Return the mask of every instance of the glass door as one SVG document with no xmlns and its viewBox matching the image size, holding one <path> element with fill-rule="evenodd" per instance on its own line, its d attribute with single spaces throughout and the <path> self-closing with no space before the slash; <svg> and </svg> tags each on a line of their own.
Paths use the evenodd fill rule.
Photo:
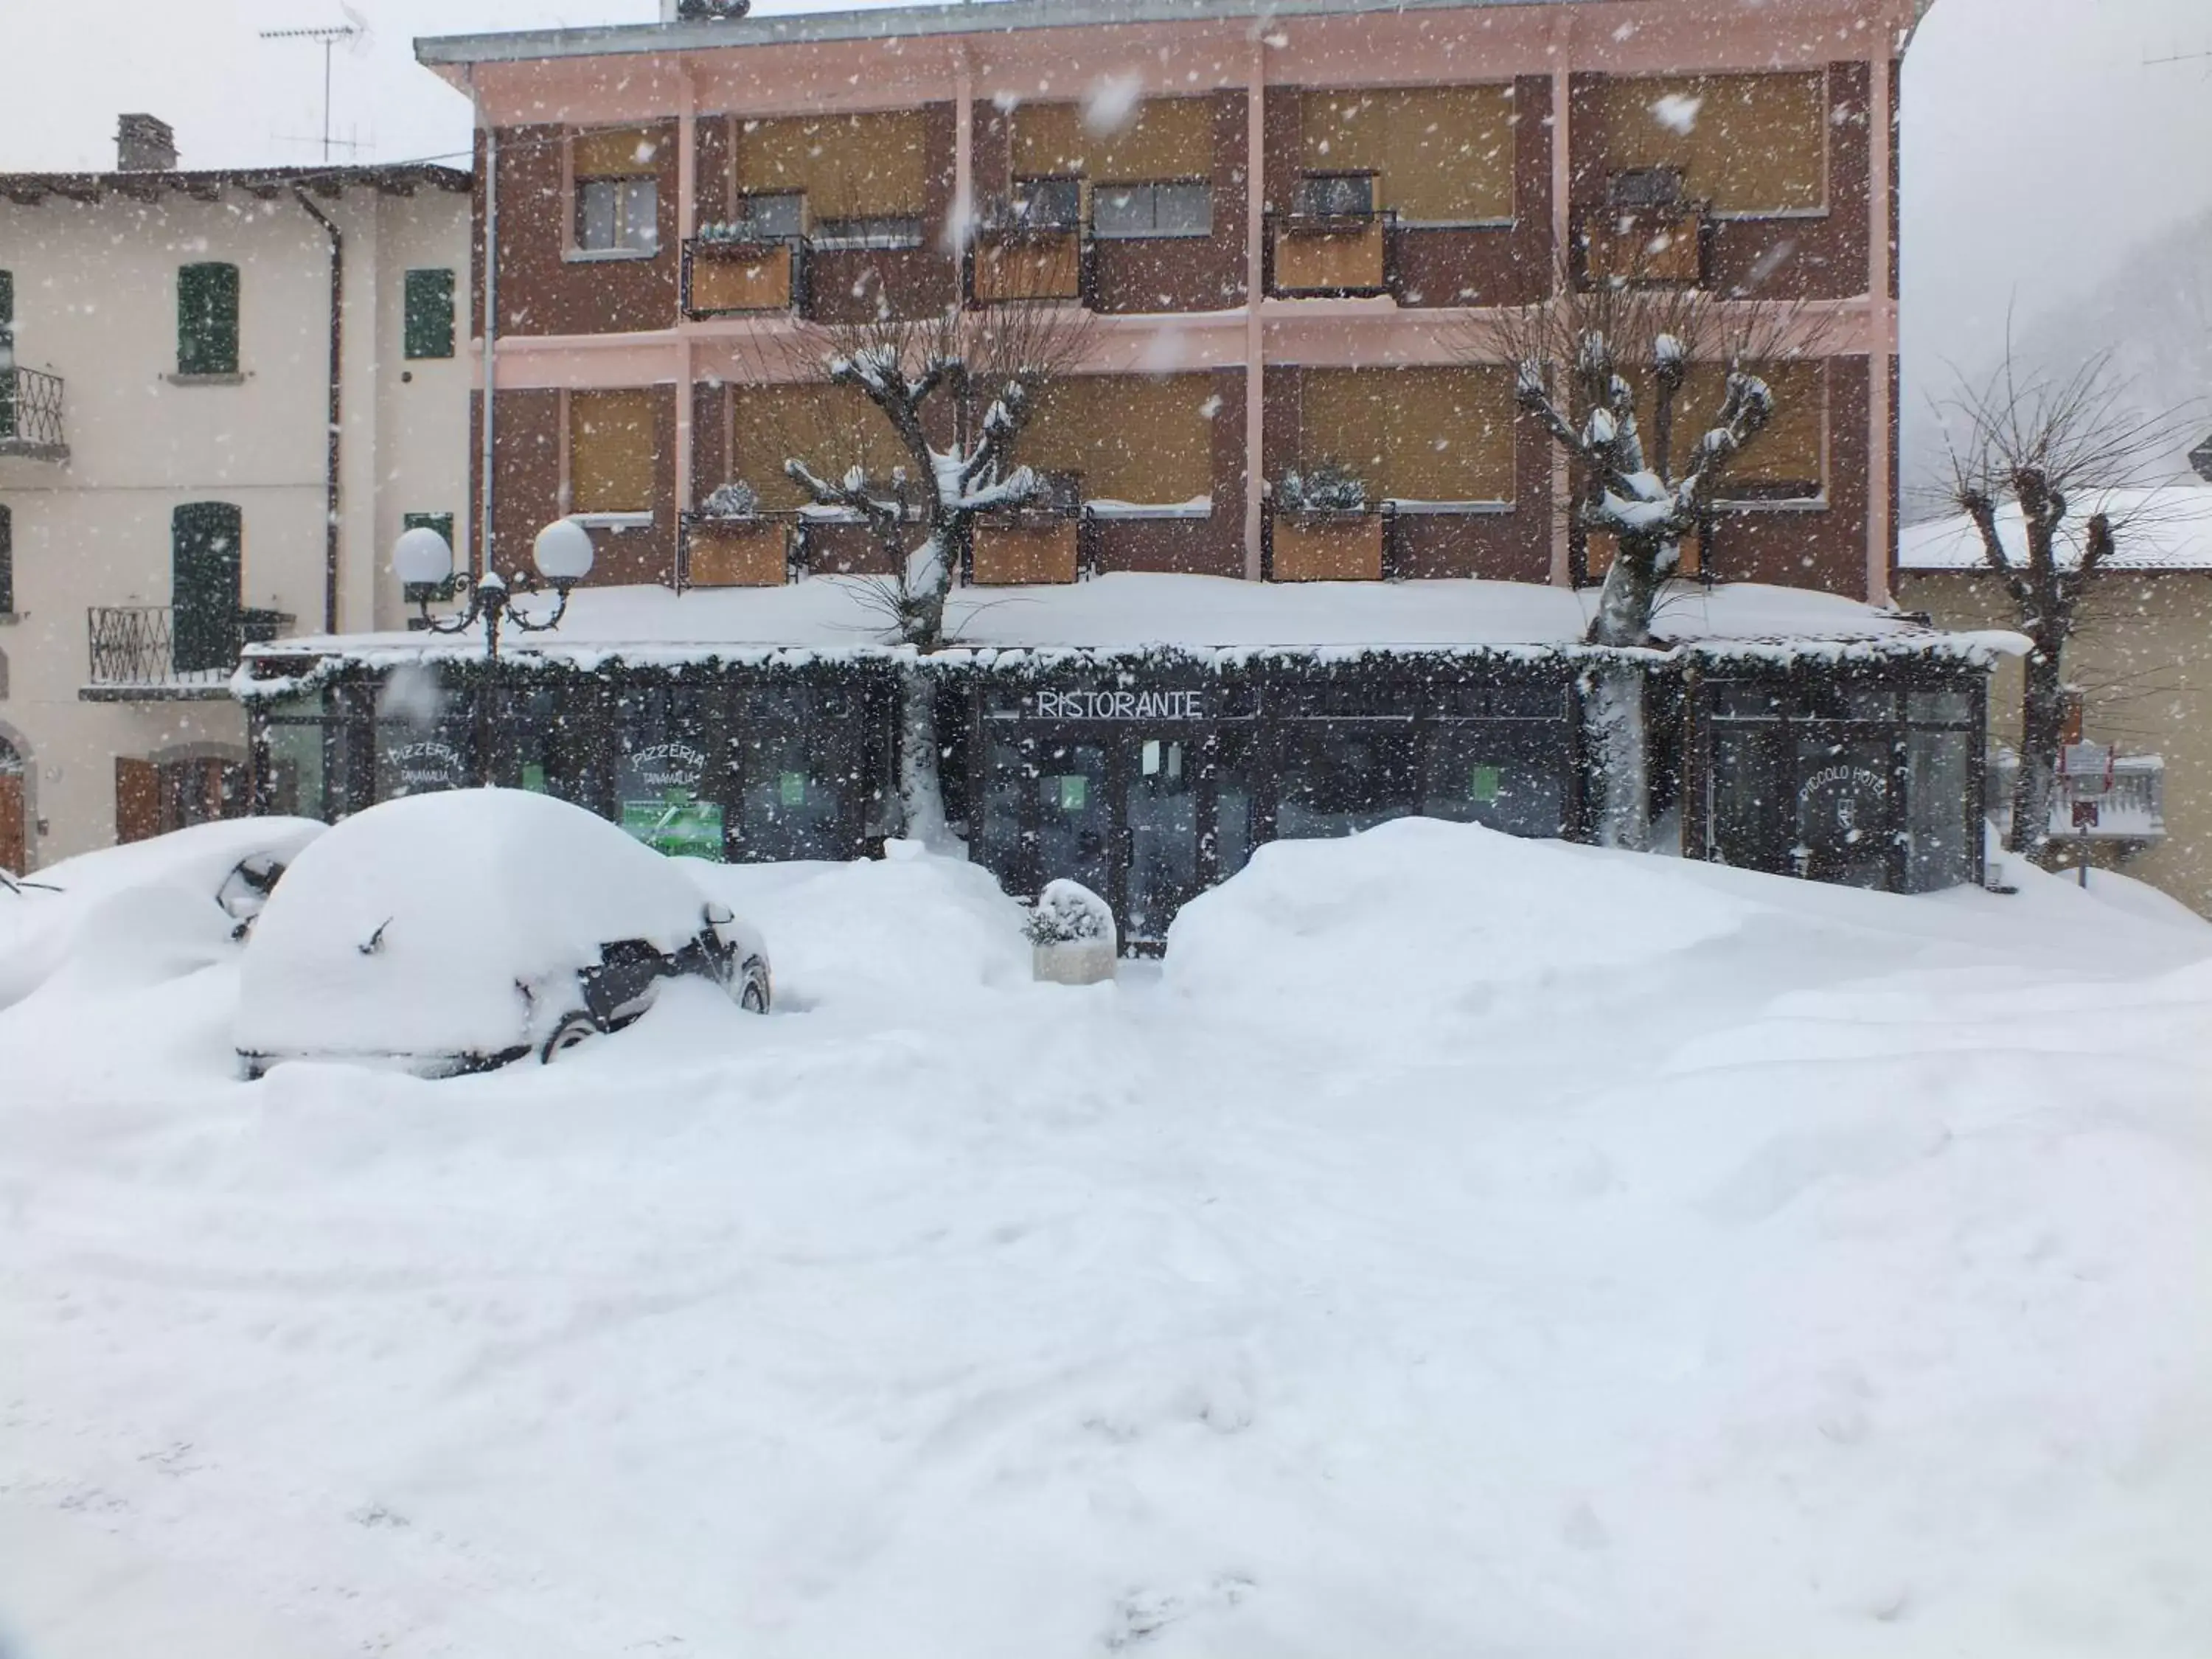
<svg viewBox="0 0 2212 1659">
<path fill-rule="evenodd" d="M 1036 875 L 1039 886 L 1056 878 L 1073 879 L 1112 902 L 1114 830 L 1108 747 L 1101 741 L 1048 738 L 1037 743 L 1035 757 L 1034 798 L 1037 816 L 1035 846 Z"/>
<path fill-rule="evenodd" d="M 1127 836 L 1126 890 L 1121 905 L 1127 940 L 1154 943 L 1163 940 L 1176 913 L 1199 889 L 1200 816 L 1197 785 L 1197 745 L 1189 734 L 1132 735 L 1124 744 L 1125 781 L 1122 792 Z"/>
</svg>

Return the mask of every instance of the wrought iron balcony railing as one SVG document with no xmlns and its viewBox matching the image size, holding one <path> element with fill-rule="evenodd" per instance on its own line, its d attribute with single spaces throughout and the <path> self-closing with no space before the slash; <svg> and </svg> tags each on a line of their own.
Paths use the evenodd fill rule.
<svg viewBox="0 0 2212 1659">
<path fill-rule="evenodd" d="M 112 696 L 183 696 L 224 695 L 244 647 L 282 638 L 296 620 L 290 614 L 265 610 L 179 613 L 176 606 L 94 606 L 88 611 L 89 673 L 87 691 Z"/>
<path fill-rule="evenodd" d="M 40 371 L 18 368 L 0 368 L 0 456 L 15 455 L 38 459 L 66 459 L 68 453 L 64 418 L 64 382 L 61 377 Z"/>
</svg>

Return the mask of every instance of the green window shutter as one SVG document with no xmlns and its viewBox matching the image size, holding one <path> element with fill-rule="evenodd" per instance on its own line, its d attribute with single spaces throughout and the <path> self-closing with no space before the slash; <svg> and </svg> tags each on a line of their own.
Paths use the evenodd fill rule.
<svg viewBox="0 0 2212 1659">
<path fill-rule="evenodd" d="M 200 501 L 177 507 L 173 516 L 172 666 L 178 674 L 226 669 L 237 662 L 240 641 L 242 566 L 242 515 L 236 505 Z"/>
<path fill-rule="evenodd" d="M 204 263 L 179 267 L 178 280 L 178 372 L 182 374 L 234 374 L 239 372 L 239 324 L 240 276 L 237 265 L 226 263 Z"/>
<path fill-rule="evenodd" d="M 0 616 L 12 614 L 15 609 L 13 588 L 12 540 L 12 513 L 9 507 L 0 503 Z"/>
<path fill-rule="evenodd" d="M 14 436 L 15 432 L 16 384 L 14 373 L 14 289 L 12 271 L 0 270 L 0 437 Z M 0 605 L 0 611 L 9 608 Z"/>
<path fill-rule="evenodd" d="M 455 274 L 451 269 L 415 269 L 404 272 L 404 357 L 410 359 L 450 359 L 454 354 L 454 319 Z"/>
</svg>

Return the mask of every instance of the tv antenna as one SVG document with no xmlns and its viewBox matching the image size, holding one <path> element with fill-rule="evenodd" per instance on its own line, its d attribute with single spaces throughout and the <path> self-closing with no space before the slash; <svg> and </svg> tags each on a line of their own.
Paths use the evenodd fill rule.
<svg viewBox="0 0 2212 1659">
<path fill-rule="evenodd" d="M 2169 65 L 2194 62 L 2206 63 L 2208 74 L 2212 74 L 2212 46 L 2205 49 L 2193 52 L 2172 51 L 2165 55 L 2157 57 L 2144 56 L 2143 62 L 2145 67 Z"/>
<path fill-rule="evenodd" d="M 334 143 L 349 149 L 356 147 L 350 143 L 333 140 L 331 130 L 331 100 L 333 50 L 341 43 L 346 44 L 350 56 L 365 56 L 373 38 L 367 20 L 342 0 L 339 8 L 347 21 L 342 25 L 258 31 L 258 38 L 267 40 L 308 40 L 321 45 L 325 57 L 321 144 L 323 162 L 329 164 Z"/>
</svg>

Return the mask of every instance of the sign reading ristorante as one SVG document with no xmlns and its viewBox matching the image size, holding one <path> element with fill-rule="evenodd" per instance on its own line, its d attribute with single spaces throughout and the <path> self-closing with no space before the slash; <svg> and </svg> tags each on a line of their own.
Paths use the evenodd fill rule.
<svg viewBox="0 0 2212 1659">
<path fill-rule="evenodd" d="M 1066 690 L 1037 691 L 1030 697 L 1028 713 L 1032 719 L 1066 720 L 1199 720 L 1210 717 L 1209 695 L 1202 690 Z"/>
</svg>

